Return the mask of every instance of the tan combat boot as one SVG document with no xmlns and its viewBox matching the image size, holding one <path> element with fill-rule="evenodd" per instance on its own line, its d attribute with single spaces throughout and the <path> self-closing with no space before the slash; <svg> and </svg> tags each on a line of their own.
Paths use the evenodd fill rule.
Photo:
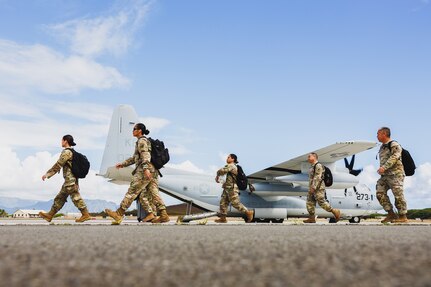
<svg viewBox="0 0 431 287">
<path fill-rule="evenodd" d="M 302 221 L 305 223 L 316 223 L 316 219 L 315 216 L 309 216 L 309 218 L 305 220 Z"/>
<path fill-rule="evenodd" d="M 153 223 L 165 223 L 170 221 L 170 219 L 165 209 L 164 209 L 160 211 L 160 216 L 156 218 L 156 219 L 151 222 Z"/>
<path fill-rule="evenodd" d="M 216 223 L 227 223 L 226 216 L 222 215 L 221 214 L 220 218 L 215 220 Z"/>
<path fill-rule="evenodd" d="M 46 220 L 47 222 L 51 222 L 53 217 L 55 214 L 56 213 L 52 210 L 51 209 L 49 213 L 39 212 L 39 216 Z"/>
<path fill-rule="evenodd" d="M 392 221 L 394 223 L 408 223 L 408 219 L 406 215 L 401 215 L 398 217 L 399 218 Z"/>
<path fill-rule="evenodd" d="M 114 219 L 113 223 L 118 224 L 122 223 L 124 212 L 121 208 L 118 208 L 115 212 L 109 209 L 105 209 L 105 213 L 107 213 L 107 215 Z"/>
<path fill-rule="evenodd" d="M 254 215 L 254 211 L 253 210 L 249 210 L 245 212 L 247 217 L 247 218 L 246 222 L 249 223 L 252 221 Z"/>
<path fill-rule="evenodd" d="M 332 209 L 332 213 L 334 216 L 335 223 L 339 221 L 340 219 L 341 213 L 339 209 Z"/>
<path fill-rule="evenodd" d="M 155 213 L 150 213 L 141 221 L 146 222 L 150 222 L 157 217 L 153 214 Z"/>
<path fill-rule="evenodd" d="M 395 214 L 393 210 L 389 210 L 387 215 L 386 218 L 385 218 L 380 222 L 382 223 L 386 223 L 393 222 L 396 218 L 397 220 L 397 215 Z"/>
<path fill-rule="evenodd" d="M 83 222 L 84 222 L 91 219 L 91 217 L 89 213 L 87 208 L 85 208 L 85 209 L 81 211 L 82 216 L 74 221 L 80 223 Z"/>
</svg>

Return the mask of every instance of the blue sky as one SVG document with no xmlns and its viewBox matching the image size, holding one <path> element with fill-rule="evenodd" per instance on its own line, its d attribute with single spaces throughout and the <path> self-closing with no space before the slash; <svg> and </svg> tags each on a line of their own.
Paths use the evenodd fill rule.
<svg viewBox="0 0 431 287">
<path fill-rule="evenodd" d="M 376 130 L 382 126 L 391 126 L 394 138 L 411 151 L 419 167 L 417 174 L 406 182 L 408 200 L 411 207 L 431 207 L 431 165 L 427 148 L 431 139 L 427 128 L 431 87 L 431 3 L 427 0 L 393 1 L 99 1 L 0 1 L 0 126 L 2 134 L 0 141 L 0 155 L 5 163 L 0 169 L 0 196 L 40 199 L 52 199 L 61 184 L 60 175 L 48 183 L 40 183 L 40 177 L 58 157 L 60 138 L 66 133 L 74 134 L 80 150 L 90 157 L 94 174 L 98 171 L 112 111 L 119 104 L 132 104 L 155 136 L 163 139 L 172 151 L 172 164 L 210 174 L 224 163 L 223 159 L 228 152 L 236 153 L 246 172 L 251 173 L 338 141 L 353 140 L 375 140 Z M 99 179 L 91 178 L 81 184 L 84 197 L 120 201 L 126 188 L 113 187 Z M 366 168 L 362 179 L 374 189 L 377 149 L 358 155 L 357 166 Z"/>
</svg>

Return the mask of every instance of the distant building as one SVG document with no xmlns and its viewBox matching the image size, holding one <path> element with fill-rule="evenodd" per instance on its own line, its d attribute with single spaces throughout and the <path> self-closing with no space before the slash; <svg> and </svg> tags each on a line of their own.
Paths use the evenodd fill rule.
<svg viewBox="0 0 431 287">
<path fill-rule="evenodd" d="M 26 218 L 24 219 L 31 218 L 40 218 L 39 213 L 40 212 L 46 212 L 43 210 L 30 210 L 20 209 L 16 211 L 15 211 L 12 216 L 14 218 Z"/>
<path fill-rule="evenodd" d="M 80 213 L 73 212 L 70 212 L 66 213 L 64 217 L 66 218 L 70 218 L 75 219 L 81 217 L 82 214 Z"/>
</svg>

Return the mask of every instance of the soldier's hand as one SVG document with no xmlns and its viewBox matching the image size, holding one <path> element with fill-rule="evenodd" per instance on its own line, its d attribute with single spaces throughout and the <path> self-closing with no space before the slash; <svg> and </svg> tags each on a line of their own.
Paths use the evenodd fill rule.
<svg viewBox="0 0 431 287">
<path fill-rule="evenodd" d="M 121 163 L 117 163 L 115 167 L 118 169 L 123 168 L 123 165 Z"/>
<path fill-rule="evenodd" d="M 377 173 L 381 175 L 384 174 L 385 170 L 383 167 L 382 167 L 380 167 L 377 172 L 379 172 Z"/>
<path fill-rule="evenodd" d="M 147 169 L 145 169 L 144 171 L 144 175 L 149 181 L 151 178 L 151 172 Z"/>
<path fill-rule="evenodd" d="M 45 175 L 44 176 L 43 174 L 42 179 L 44 182 L 47 177 L 46 175 Z"/>
<path fill-rule="evenodd" d="M 310 188 L 310 193 L 314 193 L 316 191 L 312 188 Z"/>
<path fill-rule="evenodd" d="M 219 176 L 216 176 L 215 180 L 218 184 L 219 182 Z"/>
</svg>

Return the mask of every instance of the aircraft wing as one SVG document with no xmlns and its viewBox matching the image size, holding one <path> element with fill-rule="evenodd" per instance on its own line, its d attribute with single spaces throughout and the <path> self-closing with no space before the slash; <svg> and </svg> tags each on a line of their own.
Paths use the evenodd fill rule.
<svg viewBox="0 0 431 287">
<path fill-rule="evenodd" d="M 377 143 L 369 141 L 350 141 L 346 142 L 339 142 L 315 151 L 319 158 L 319 162 L 326 164 L 333 163 L 339 160 L 367 150 L 376 147 Z M 267 168 L 249 175 L 248 178 L 253 182 L 259 182 L 272 181 L 274 178 L 287 175 L 305 173 L 303 170 L 308 163 L 307 158 L 309 153 L 307 153 L 298 157 Z"/>
</svg>

